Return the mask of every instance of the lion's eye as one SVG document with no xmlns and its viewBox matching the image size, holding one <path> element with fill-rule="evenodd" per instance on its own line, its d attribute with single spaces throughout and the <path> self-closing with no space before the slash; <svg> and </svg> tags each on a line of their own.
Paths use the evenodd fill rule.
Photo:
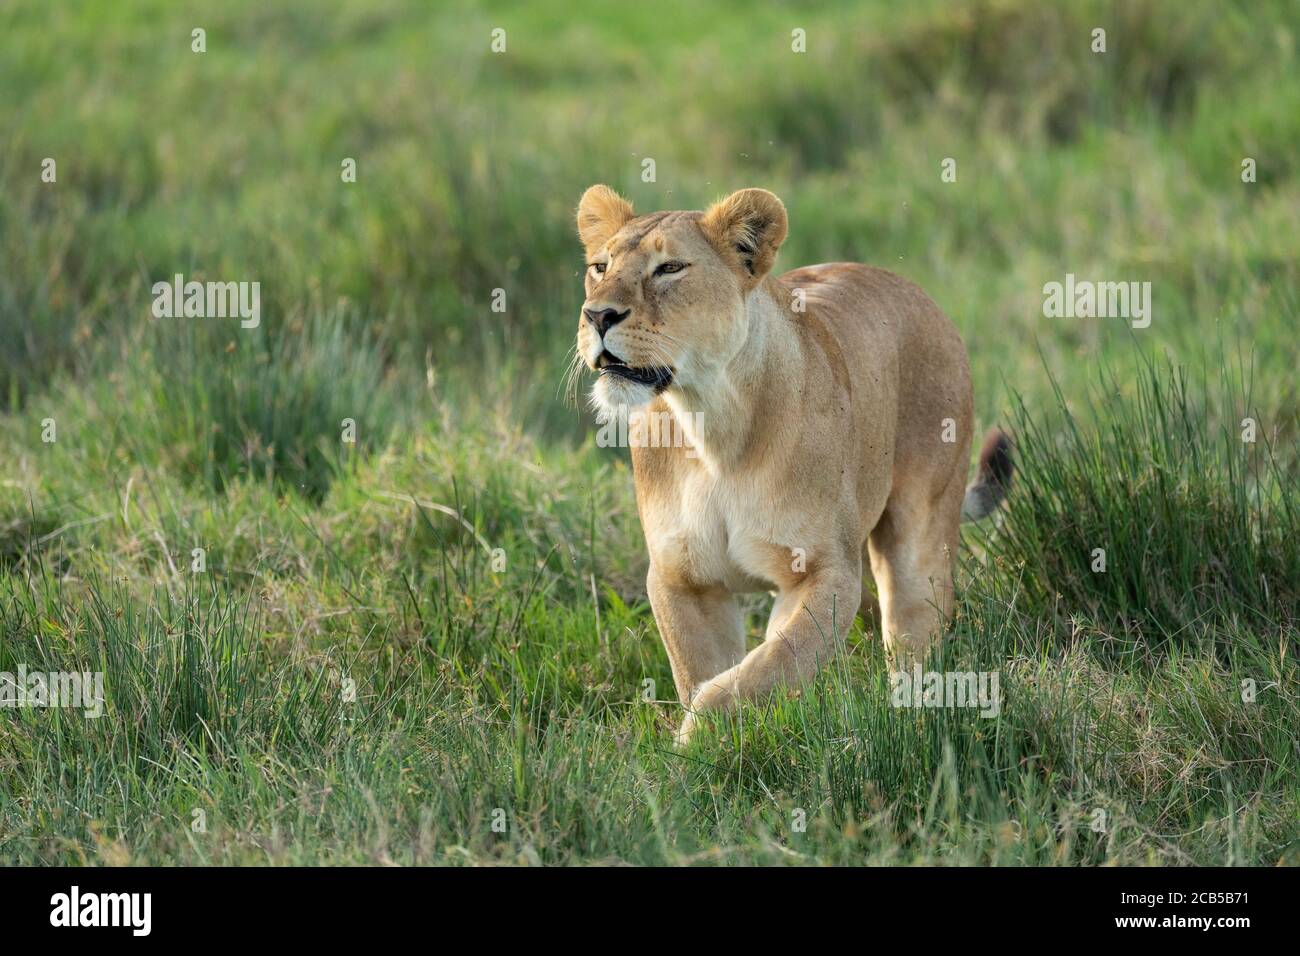
<svg viewBox="0 0 1300 956">
<path fill-rule="evenodd" d="M 590 263 L 588 267 L 595 275 L 602 275 L 606 272 L 607 264 L 602 262 L 595 263 Z"/>
<path fill-rule="evenodd" d="M 657 267 L 654 273 L 656 276 L 660 275 L 671 274 L 679 272 L 686 268 L 687 264 L 682 262 L 669 261 L 664 263 Z"/>
</svg>

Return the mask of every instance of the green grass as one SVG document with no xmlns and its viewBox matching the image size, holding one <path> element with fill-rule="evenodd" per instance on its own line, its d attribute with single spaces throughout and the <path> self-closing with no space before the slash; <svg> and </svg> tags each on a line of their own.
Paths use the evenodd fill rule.
<svg viewBox="0 0 1300 956">
<path fill-rule="evenodd" d="M 215 4 L 196 12 L 152 0 L 58 8 L 24 0 L 0 10 L 0 249 L 0 669 L 103 671 L 108 713 L 0 709 L 0 861 L 27 863 L 481 863 L 1279 864 L 1300 862 L 1300 553 L 1294 327 L 1300 319 L 1300 84 L 1289 3 L 826 3 L 809 12 L 777 5 L 613 7 L 409 3 Z M 878 637 L 855 622 L 844 654 L 814 685 L 709 724 L 684 754 L 668 747 L 681 713 L 643 589 L 646 564 L 626 453 L 595 447 L 589 420 L 559 393 L 581 293 L 573 203 L 595 181 L 611 182 L 646 209 L 700 205 L 737 186 L 767 185 L 786 199 L 792 230 L 779 264 L 860 258 L 918 280 L 954 318 L 970 349 L 980 424 L 1005 423 L 1017 437 L 1018 483 L 999 518 L 967 532 L 956 621 L 936 668 L 1000 673 L 1001 713 L 894 709 Z M 1153 283 L 1153 324 L 1043 318 L 1041 287 L 1067 274 Z M 172 276 L 261 282 L 263 321 L 152 319 L 150 283 Z M 745 607 L 756 640 L 769 599 L 755 595 Z M 1093 25 L 1109 30 L 1105 57 L 1087 52 Z M 494 26 L 508 29 L 508 54 L 487 52 Z M 192 27 L 208 29 L 208 53 L 189 52 Z M 58 159 L 58 184 L 39 181 L 43 157 Z M 358 183 L 339 181 L 342 158 L 358 159 Z M 1258 160 L 1258 183 L 1240 182 L 1242 157 Z M 807 30 L 808 53 L 790 53 L 792 28 Z M 958 182 L 940 182 L 942 158 L 957 158 Z M 642 158 L 656 159 L 657 183 L 640 181 Z"/>
<path fill-rule="evenodd" d="M 109 713 L 98 721 L 59 711 L 11 711 L 0 738 L 6 854 L 21 861 L 350 862 L 584 861 L 680 862 L 1263 863 L 1295 859 L 1297 694 L 1294 550 L 1269 534 L 1231 536 L 1261 505 L 1239 492 L 1229 467 L 1188 472 L 1182 508 L 1150 489 L 1175 447 L 1209 460 L 1208 438 L 1177 445 L 1165 429 L 1186 424 L 1193 411 L 1166 372 L 1153 371 L 1142 395 L 1165 406 L 1166 418 L 1111 405 L 1113 417 L 1133 427 L 1114 433 L 1105 468 L 1072 440 L 1045 442 L 1035 421 L 1021 422 L 1022 479 L 1000 530 L 974 535 L 957 622 L 938 669 L 1000 671 L 1004 709 L 994 721 L 964 712 L 893 709 L 879 644 L 855 625 L 848 654 L 811 689 L 722 721 L 697 750 L 679 755 L 666 747 L 678 707 L 667 699 L 672 681 L 633 571 L 641 562 L 626 470 L 592 447 L 549 454 L 516 431 L 422 432 L 337 478 L 318 506 L 252 478 L 209 503 L 210 488 L 175 485 L 155 514 L 141 501 L 128 526 L 119 513 L 20 552 L 0 602 L 0 668 L 103 670 Z M 1188 544 L 1187 508 L 1219 519 L 1223 539 Z M 1210 582 L 1184 589 L 1180 560 L 1190 554 L 1221 569 Z M 1069 553 L 1097 540 L 1112 544 L 1104 576 Z M 1294 485 L 1260 485 L 1259 498 L 1294 510 Z M 207 573 L 190 574 L 187 547 L 196 540 L 210 548 Z M 1275 459 L 1236 443 L 1218 454 L 1259 455 L 1263 475 Z M 1144 586 L 1155 593 L 1146 618 L 1132 612 Z M 1073 436 L 1080 426 L 1057 408 L 1058 435 Z M 415 504 L 385 497 L 404 487 L 423 489 Z M 508 833 L 491 830 L 495 809 L 506 813 Z M 447 502 L 473 530 L 432 508 Z M 192 832 L 194 810 L 204 810 L 207 833 Z M 1158 548 L 1140 549 L 1124 535 L 1141 533 Z M 493 572 L 491 548 L 502 548 L 507 567 Z M 1098 809 L 1108 816 L 1104 834 L 1090 828 Z M 1243 700 L 1242 680 L 1254 681 L 1258 696 Z M 144 539 L 152 526 L 169 546 Z"/>
<path fill-rule="evenodd" d="M 1225 653 L 1236 645 L 1236 625 L 1285 632 L 1300 623 L 1300 518 L 1295 457 L 1278 458 L 1279 437 L 1256 428 L 1260 415 L 1247 394 L 1232 388 L 1226 370 L 1213 386 L 1181 369 L 1151 365 L 1141 372 L 1133 399 L 1126 398 L 1114 374 L 1103 374 L 1088 396 L 1090 419 L 1099 423 L 1085 430 L 1069 415 L 1036 420 L 1020 401 L 1016 417 L 1023 471 L 993 546 L 999 560 L 1034 572 L 1023 581 L 1027 599 L 1042 607 L 1061 606 L 1080 619 L 1125 624 L 1122 644 L 1145 654 L 1167 642 L 1221 641 Z M 1207 396 L 1241 412 L 1243 427 L 1208 422 Z"/>
</svg>

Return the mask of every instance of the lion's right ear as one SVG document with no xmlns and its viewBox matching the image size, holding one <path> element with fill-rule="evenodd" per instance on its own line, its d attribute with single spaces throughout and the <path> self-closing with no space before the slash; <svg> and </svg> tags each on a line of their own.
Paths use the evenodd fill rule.
<svg viewBox="0 0 1300 956">
<path fill-rule="evenodd" d="M 777 253 L 787 234 L 788 222 L 785 207 L 778 197 L 765 189 L 747 188 L 736 192 L 711 206 L 700 219 L 700 226 L 719 251 L 739 271 L 746 288 L 756 285 L 772 267 Z"/>
<path fill-rule="evenodd" d="M 632 204 L 606 185 L 593 185 L 585 191 L 578 205 L 576 217 L 579 238 L 588 252 L 598 249 L 625 224 L 634 217 Z"/>
</svg>

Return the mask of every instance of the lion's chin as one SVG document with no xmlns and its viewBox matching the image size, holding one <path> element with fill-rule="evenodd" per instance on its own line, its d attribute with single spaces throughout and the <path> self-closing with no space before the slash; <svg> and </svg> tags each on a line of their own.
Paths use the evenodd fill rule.
<svg viewBox="0 0 1300 956">
<path fill-rule="evenodd" d="M 590 405 L 599 423 L 603 424 L 616 420 L 630 411 L 648 403 L 655 397 L 655 389 L 651 386 L 614 376 L 602 375 L 597 379 L 590 393 Z"/>
</svg>

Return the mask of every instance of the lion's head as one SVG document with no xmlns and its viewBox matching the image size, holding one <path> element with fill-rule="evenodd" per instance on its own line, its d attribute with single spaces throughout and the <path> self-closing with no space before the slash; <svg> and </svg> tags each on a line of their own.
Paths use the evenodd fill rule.
<svg viewBox="0 0 1300 956">
<path fill-rule="evenodd" d="M 702 211 L 674 211 L 635 216 L 631 204 L 605 185 L 594 185 L 584 193 L 577 210 L 578 233 L 586 252 L 585 299 L 580 313 L 577 340 L 578 357 L 599 376 L 590 397 L 598 416 L 606 419 L 642 405 L 670 387 L 705 394 L 711 382 L 743 348 L 750 330 L 746 298 L 769 271 L 787 232 L 787 215 L 781 200 L 764 189 L 744 189 Z"/>
</svg>

